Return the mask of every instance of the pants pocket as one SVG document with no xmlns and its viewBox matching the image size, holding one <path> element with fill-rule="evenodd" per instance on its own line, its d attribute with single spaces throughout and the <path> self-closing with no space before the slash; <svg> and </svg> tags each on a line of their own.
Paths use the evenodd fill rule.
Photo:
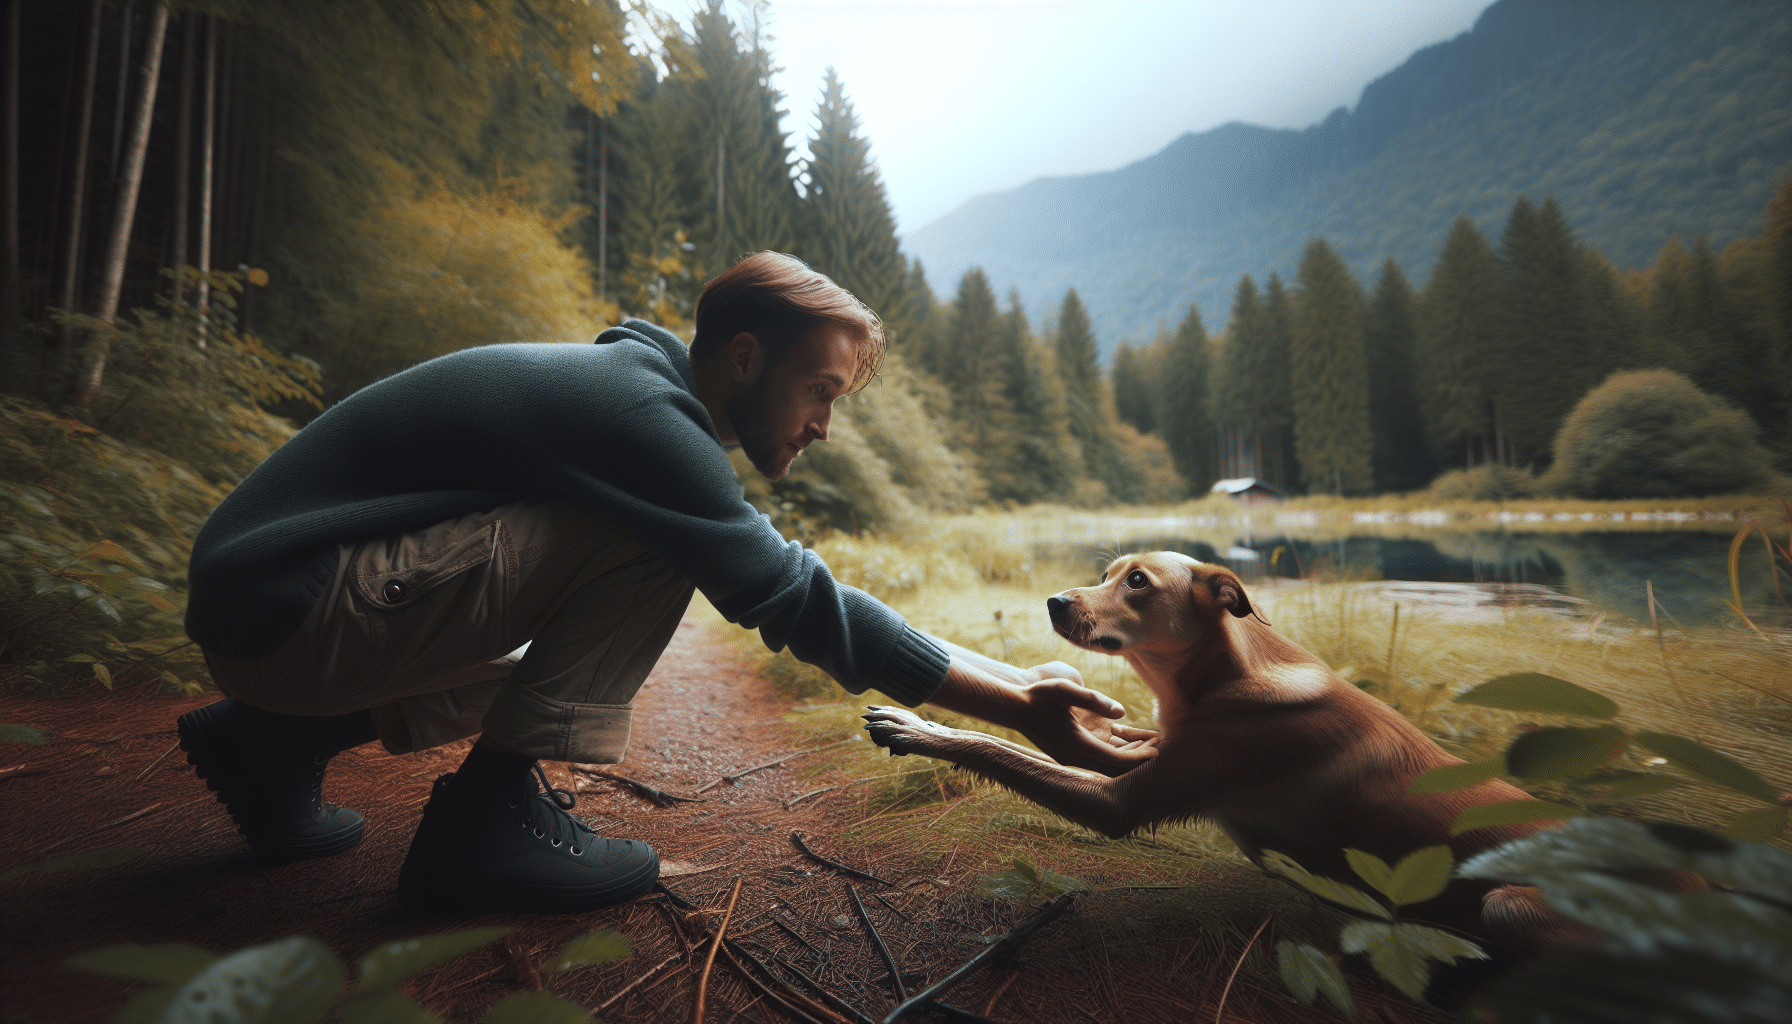
<svg viewBox="0 0 1792 1024">
<path fill-rule="evenodd" d="M 477 513 L 420 530 L 366 541 L 353 555 L 351 586 L 372 633 L 376 631 L 385 669 L 408 680 L 430 679 L 507 653 L 508 614 L 514 594 L 515 552 L 503 522 L 489 513 Z"/>
</svg>

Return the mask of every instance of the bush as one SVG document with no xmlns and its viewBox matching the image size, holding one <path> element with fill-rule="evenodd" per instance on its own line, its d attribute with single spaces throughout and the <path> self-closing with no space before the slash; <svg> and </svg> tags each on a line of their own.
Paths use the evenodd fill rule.
<svg viewBox="0 0 1792 1024">
<path fill-rule="evenodd" d="M 1538 479 L 1528 470 L 1497 465 L 1483 465 L 1464 470 L 1452 470 L 1437 477 L 1428 488 L 1427 496 L 1435 500 L 1450 501 L 1499 501 L 1537 497 Z"/>
<path fill-rule="evenodd" d="M 1765 491 L 1776 483 L 1769 453 L 1756 442 L 1757 427 L 1747 414 L 1706 393 L 1678 373 L 1659 369 L 1616 373 L 1583 397 L 1566 419 L 1555 440 L 1555 462 L 1544 483 L 1551 490 L 1566 496 L 1595 499 L 1698 497 L 1718 494 Z"/>
</svg>

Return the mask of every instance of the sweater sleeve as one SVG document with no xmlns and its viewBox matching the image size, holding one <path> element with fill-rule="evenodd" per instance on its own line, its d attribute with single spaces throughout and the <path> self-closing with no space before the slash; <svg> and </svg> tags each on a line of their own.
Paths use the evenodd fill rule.
<svg viewBox="0 0 1792 1024">
<path fill-rule="evenodd" d="M 854 694 L 874 688 L 910 706 L 925 702 L 943 682 L 950 656 L 875 597 L 836 581 L 817 553 L 781 536 L 766 517 L 749 504 L 700 401 L 669 378 L 644 384 L 634 401 L 598 412 L 586 406 L 584 416 L 601 415 L 602 424 L 564 422 L 553 432 L 559 436 L 597 436 L 603 441 L 577 448 L 563 462 L 563 492 L 601 507 L 694 585 L 731 621 L 756 630 L 774 652 L 788 647 L 797 658 L 821 668 Z"/>
</svg>

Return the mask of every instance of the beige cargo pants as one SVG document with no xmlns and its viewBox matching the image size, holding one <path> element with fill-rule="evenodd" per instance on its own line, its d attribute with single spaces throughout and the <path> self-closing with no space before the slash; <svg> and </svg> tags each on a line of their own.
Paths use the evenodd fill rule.
<svg viewBox="0 0 1792 1024">
<path fill-rule="evenodd" d="M 380 740 L 391 754 L 408 753 L 478 733 L 511 751 L 543 759 L 596 763 L 619 763 L 628 744 L 632 699 L 669 641 L 692 597 L 693 587 L 628 534 L 590 510 L 562 501 L 523 501 L 413 531 L 340 546 L 336 576 L 297 633 L 275 655 L 241 660 L 207 652 L 207 661 L 221 690 L 266 710 L 317 717 L 371 709 Z"/>
</svg>

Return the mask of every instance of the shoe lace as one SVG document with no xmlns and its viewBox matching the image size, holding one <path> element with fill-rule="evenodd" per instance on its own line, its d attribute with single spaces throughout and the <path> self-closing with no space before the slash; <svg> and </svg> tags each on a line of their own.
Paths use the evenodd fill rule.
<svg viewBox="0 0 1792 1024">
<path fill-rule="evenodd" d="M 572 792 L 552 786 L 538 762 L 532 767 L 543 791 L 533 794 L 528 802 L 529 808 L 528 824 L 537 835 L 547 835 L 555 848 L 559 847 L 563 842 L 576 841 L 581 833 L 594 834 L 593 830 L 583 822 L 567 813 L 576 806 L 576 798 Z M 574 853 L 580 852 L 575 845 Z"/>
</svg>

